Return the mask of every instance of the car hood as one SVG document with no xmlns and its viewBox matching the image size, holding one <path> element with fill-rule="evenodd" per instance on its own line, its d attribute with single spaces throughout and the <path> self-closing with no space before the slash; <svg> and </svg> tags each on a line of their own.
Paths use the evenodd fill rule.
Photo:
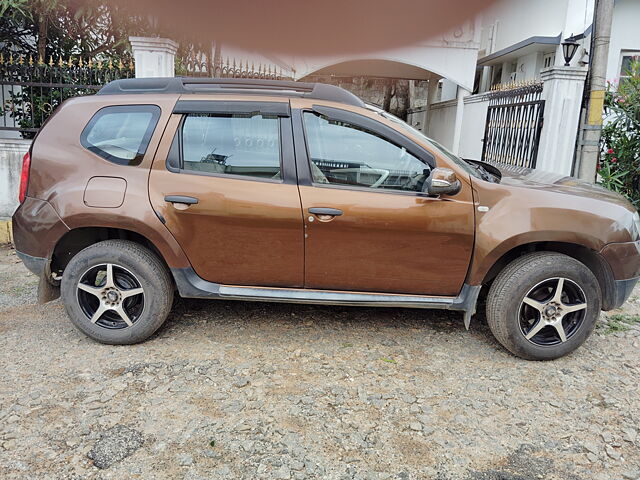
<svg viewBox="0 0 640 480">
<path fill-rule="evenodd" d="M 621 206 L 635 213 L 635 209 L 628 200 L 621 195 L 595 184 L 584 181 L 568 176 L 546 171 L 535 170 L 526 168 L 500 167 L 499 169 L 502 175 L 501 184 L 512 186 L 578 196 L 598 200 L 607 201 Z"/>
</svg>

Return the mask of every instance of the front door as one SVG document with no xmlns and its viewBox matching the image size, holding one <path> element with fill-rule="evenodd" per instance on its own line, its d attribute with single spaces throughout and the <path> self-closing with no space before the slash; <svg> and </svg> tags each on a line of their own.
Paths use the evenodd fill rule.
<svg viewBox="0 0 640 480">
<path fill-rule="evenodd" d="M 314 105 L 308 109 L 295 109 L 296 155 L 305 228 L 305 287 L 310 288 L 451 296 L 458 295 L 464 281 L 472 252 L 474 229 L 472 193 L 467 179 L 463 179 L 463 191 L 452 197 L 432 198 L 422 193 L 421 188 L 425 178 L 438 161 L 435 155 L 418 146 L 391 128 L 371 118 L 342 110 Z"/>
<path fill-rule="evenodd" d="M 150 198 L 154 208 L 164 219 L 168 228 L 183 249 L 196 273 L 203 279 L 222 284 L 285 287 L 301 287 L 303 283 L 303 227 L 300 202 L 295 176 L 289 103 L 264 102 L 198 101 L 178 101 L 167 131 L 173 126 L 174 135 L 163 141 L 156 157 L 149 181 Z"/>
</svg>

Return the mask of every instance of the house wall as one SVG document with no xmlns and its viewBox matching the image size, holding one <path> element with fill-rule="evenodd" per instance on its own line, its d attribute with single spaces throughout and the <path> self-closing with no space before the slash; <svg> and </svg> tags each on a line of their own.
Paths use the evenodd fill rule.
<svg viewBox="0 0 640 480">
<path fill-rule="evenodd" d="M 521 41 L 534 36 L 556 36 L 564 29 L 568 4 L 570 0 L 502 0 L 495 3 L 482 14 L 482 32 L 480 49 L 485 50 L 484 55 L 501 50 Z"/>
<path fill-rule="evenodd" d="M 480 58 L 514 46 L 520 42 L 535 37 L 567 37 L 584 33 L 592 23 L 595 0 L 503 0 L 493 5 L 482 17 L 481 40 L 479 54 Z M 527 47 L 519 56 L 517 51 L 510 55 L 501 63 L 492 62 L 494 68 L 502 68 L 501 83 L 526 81 L 540 78 L 540 73 L 543 68 L 564 64 L 561 46 L 549 44 L 536 44 L 532 47 Z M 578 66 L 585 50 L 590 50 L 590 36 L 578 41 L 582 48 L 577 51 L 571 66 Z M 555 53 L 555 63 L 544 66 L 544 55 Z M 491 86 L 486 84 L 481 91 L 485 91 Z M 637 0 L 624 0 L 632 3 Z"/>
<path fill-rule="evenodd" d="M 517 81 L 523 81 L 541 78 L 540 77 L 540 71 L 542 70 L 543 54 L 542 52 L 534 52 L 519 58 L 518 58 L 516 71 L 518 76 Z"/>
<path fill-rule="evenodd" d="M 621 50 L 633 50 L 640 51 L 640 0 L 616 0 L 615 5 L 607 68 L 607 80 L 613 80 L 618 78 L 620 72 Z"/>
<path fill-rule="evenodd" d="M 454 128 L 456 116 L 457 100 L 451 100 L 449 101 L 434 103 L 429 110 L 427 135 L 449 149 L 453 149 L 454 132 Z"/>
</svg>

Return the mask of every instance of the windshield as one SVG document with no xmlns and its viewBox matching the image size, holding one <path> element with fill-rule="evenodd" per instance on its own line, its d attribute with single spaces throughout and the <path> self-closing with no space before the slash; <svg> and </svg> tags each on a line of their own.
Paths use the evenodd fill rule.
<svg viewBox="0 0 640 480">
<path fill-rule="evenodd" d="M 447 157 L 471 175 L 477 178 L 483 178 L 479 172 L 469 164 L 462 159 L 434 140 L 428 137 L 421 132 L 397 117 L 373 105 L 367 105 L 367 108 L 375 112 L 396 124 L 406 132 L 414 135 L 418 137 L 443 156 Z"/>
</svg>

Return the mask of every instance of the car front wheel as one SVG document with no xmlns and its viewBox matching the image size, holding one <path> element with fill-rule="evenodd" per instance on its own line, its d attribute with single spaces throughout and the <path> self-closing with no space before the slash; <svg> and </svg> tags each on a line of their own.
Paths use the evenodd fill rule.
<svg viewBox="0 0 640 480">
<path fill-rule="evenodd" d="M 496 278 L 489 292 L 487 300 L 487 321 L 492 332 L 498 341 L 513 354 L 529 360 L 551 360 L 570 353 L 583 343 L 593 331 L 601 308 L 601 294 L 598 281 L 588 267 L 576 260 L 563 254 L 548 252 L 537 252 L 522 256 L 509 264 Z"/>
</svg>

